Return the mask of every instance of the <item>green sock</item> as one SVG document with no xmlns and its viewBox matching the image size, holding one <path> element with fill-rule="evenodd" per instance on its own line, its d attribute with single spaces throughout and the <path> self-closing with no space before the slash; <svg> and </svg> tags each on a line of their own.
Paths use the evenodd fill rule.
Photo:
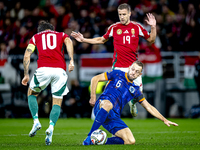
<svg viewBox="0 0 200 150">
<path fill-rule="evenodd" d="M 132 99 L 131 102 L 133 105 L 136 103 L 136 99 Z"/>
<path fill-rule="evenodd" d="M 60 115 L 60 108 L 62 108 L 58 105 L 53 105 L 50 115 L 50 125 L 56 126 L 55 125 Z"/>
<path fill-rule="evenodd" d="M 28 103 L 30 111 L 32 115 L 33 119 L 37 119 L 38 117 L 38 108 L 37 97 L 33 95 L 29 95 L 31 96 L 28 96 Z"/>
</svg>

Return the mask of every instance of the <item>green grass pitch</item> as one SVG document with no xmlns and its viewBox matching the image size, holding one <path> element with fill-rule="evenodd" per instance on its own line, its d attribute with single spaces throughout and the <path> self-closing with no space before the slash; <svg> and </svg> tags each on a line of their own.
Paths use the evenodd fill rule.
<svg viewBox="0 0 200 150">
<path fill-rule="evenodd" d="M 40 120 L 42 125 L 42 129 L 38 131 L 35 137 L 31 138 L 28 135 L 28 134 L 32 127 L 32 119 L 0 119 L 0 150 L 5 149 L 26 149 L 24 150 L 33 149 L 51 149 L 58 150 L 56 149 L 79 150 L 103 150 L 105 149 L 110 150 L 112 149 L 117 150 L 119 149 L 124 150 L 135 149 L 139 150 L 144 149 L 148 150 L 169 149 L 178 149 L 182 150 L 187 149 L 196 149 L 200 150 L 200 119 L 168 119 L 179 124 L 178 127 L 171 126 L 171 127 L 164 125 L 164 123 L 156 119 L 148 119 L 140 120 L 124 118 L 124 122 L 128 125 L 132 132 L 136 140 L 136 145 L 100 145 L 82 146 L 82 143 L 90 129 L 92 125 L 93 121 L 89 119 L 59 119 L 54 130 L 53 141 L 50 146 L 45 146 L 45 130 L 48 128 L 49 120 L 45 118 Z M 108 138 L 112 135 L 107 132 Z M 101 129 L 106 130 L 101 127 Z"/>
</svg>

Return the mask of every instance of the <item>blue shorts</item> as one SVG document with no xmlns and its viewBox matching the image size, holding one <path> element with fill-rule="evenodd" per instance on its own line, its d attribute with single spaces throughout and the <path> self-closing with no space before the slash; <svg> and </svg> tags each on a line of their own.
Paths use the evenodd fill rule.
<svg viewBox="0 0 200 150">
<path fill-rule="evenodd" d="M 106 120 L 102 125 L 104 128 L 112 134 L 115 135 L 116 132 L 120 130 L 128 127 L 121 119 L 113 110 L 110 110 L 110 111 Z M 94 108 L 94 111 L 95 117 L 97 113 L 100 109 L 100 105 L 99 101 L 100 102 L 99 100 L 103 101 L 104 100 L 99 99 L 98 101 L 97 99 L 97 101 Z M 106 100 L 109 100 L 109 98 L 106 98 Z"/>
</svg>

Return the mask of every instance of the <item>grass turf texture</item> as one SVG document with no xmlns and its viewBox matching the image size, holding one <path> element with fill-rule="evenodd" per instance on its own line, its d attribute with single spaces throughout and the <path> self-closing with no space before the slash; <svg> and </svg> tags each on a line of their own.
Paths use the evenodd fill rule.
<svg viewBox="0 0 200 150">
<path fill-rule="evenodd" d="M 123 119 L 125 123 L 129 126 L 136 140 L 136 145 L 102 145 L 82 146 L 82 142 L 86 137 L 92 125 L 93 121 L 89 119 L 59 119 L 54 130 L 53 141 L 50 146 L 45 146 L 45 131 L 48 127 L 49 121 L 48 119 L 39 119 L 42 125 L 42 129 L 38 131 L 35 137 L 31 138 L 28 135 L 32 127 L 32 119 L 0 119 L 0 150 L 5 149 L 27 149 L 54 149 L 85 150 L 89 150 L 116 149 L 114 150 L 123 149 L 121 150 L 138 149 L 136 150 L 145 149 L 149 150 L 162 149 L 200 149 L 200 119 L 169 119 L 179 124 L 178 127 L 171 126 L 171 127 L 164 125 L 164 123 L 156 119 L 135 120 L 133 119 Z M 111 134 L 107 132 L 108 137 L 111 137 Z M 101 129 L 105 130 L 102 126 Z"/>
</svg>

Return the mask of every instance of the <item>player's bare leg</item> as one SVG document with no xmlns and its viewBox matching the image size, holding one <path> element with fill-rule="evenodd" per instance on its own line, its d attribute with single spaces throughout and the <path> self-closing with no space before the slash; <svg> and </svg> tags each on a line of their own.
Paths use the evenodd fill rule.
<svg viewBox="0 0 200 150">
<path fill-rule="evenodd" d="M 45 141 L 46 145 L 50 145 L 52 143 L 52 139 L 54 127 L 60 115 L 60 110 L 62 102 L 62 99 L 56 98 L 53 97 L 53 100 L 52 109 L 50 113 L 50 123 L 48 129 L 45 131 L 46 135 Z"/>
<path fill-rule="evenodd" d="M 136 143 L 134 142 L 136 142 L 134 137 L 130 129 L 129 128 L 125 128 L 121 130 L 120 130 L 115 133 L 115 136 L 120 137 L 122 140 L 123 138 L 124 144 L 132 144 L 132 145 Z"/>
</svg>

